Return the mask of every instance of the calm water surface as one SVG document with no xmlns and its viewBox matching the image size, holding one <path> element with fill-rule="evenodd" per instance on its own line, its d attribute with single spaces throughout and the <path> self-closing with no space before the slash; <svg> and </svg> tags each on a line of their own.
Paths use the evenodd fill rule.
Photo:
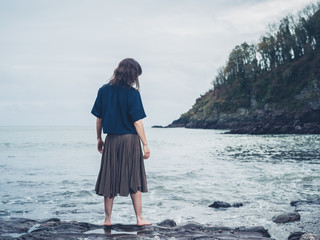
<svg viewBox="0 0 320 240">
<path fill-rule="evenodd" d="M 291 231 L 311 231 L 320 235 L 320 135 L 270 135 L 260 136 L 223 134 L 223 130 L 165 129 L 146 129 L 151 151 L 151 158 L 145 161 L 149 191 L 143 195 L 144 216 L 155 223 L 168 218 L 174 219 L 178 224 L 189 221 L 195 221 L 203 224 L 228 226 L 229 227 L 261 225 L 268 229 L 274 239 L 286 239 Z M 86 221 L 99 224 L 104 219 L 103 198 L 94 194 L 94 187 L 100 165 L 100 154 L 96 150 L 95 126 L 92 127 L 0 127 L 0 190 L 1 194 L 0 218 L 23 217 L 35 219 L 42 219 L 57 217 L 63 220 Z M 112 217 L 113 223 L 136 223 L 130 197 L 116 197 Z M 305 200 L 313 201 L 298 208 L 301 218 L 300 222 L 277 225 L 271 221 L 272 216 L 295 209 L 289 203 L 294 200 Z M 216 200 L 231 202 L 242 202 L 244 207 L 218 210 L 207 207 Z"/>
</svg>

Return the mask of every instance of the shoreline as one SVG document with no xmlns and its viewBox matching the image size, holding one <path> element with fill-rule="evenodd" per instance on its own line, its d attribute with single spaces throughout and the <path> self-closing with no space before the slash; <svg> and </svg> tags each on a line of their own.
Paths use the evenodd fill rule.
<svg viewBox="0 0 320 240">
<path fill-rule="evenodd" d="M 319 109 L 320 103 L 319 103 L 312 107 L 303 109 L 301 112 L 281 110 L 272 108 L 268 109 L 243 108 L 231 113 L 215 112 L 209 115 L 198 113 L 181 115 L 179 119 L 175 120 L 166 127 L 170 128 L 179 127 L 191 128 L 210 129 L 228 129 L 230 134 L 249 134 L 253 135 L 276 134 L 320 134 L 320 111 Z"/>
<path fill-rule="evenodd" d="M 237 128 L 217 127 L 207 127 L 195 126 L 173 125 L 163 126 L 159 125 L 155 125 L 150 128 L 167 129 L 174 128 L 196 129 L 209 130 L 223 130 L 227 131 L 223 134 L 244 135 L 246 134 L 251 135 L 320 135 L 320 131 L 309 131 L 311 132 L 300 130 L 302 129 L 296 129 L 290 128 L 290 132 L 283 129 L 289 129 L 285 127 L 280 131 L 279 130 L 278 132 L 279 128 L 270 130 L 271 129 L 267 130 L 266 129 L 261 127 L 262 126 L 260 123 L 259 125 L 252 127 L 252 125 L 248 126 L 242 126 Z"/>
<path fill-rule="evenodd" d="M 7 219 L 0 219 L 0 240 L 19 239 L 77 239 L 81 238 L 90 239 L 106 239 L 106 237 L 113 239 L 166 239 L 170 238 L 179 239 L 247 239 L 255 240 L 272 239 L 267 229 L 261 226 L 247 227 L 241 226 L 236 228 L 232 228 L 220 226 L 211 226 L 205 225 L 195 222 L 188 222 L 184 224 L 178 225 L 171 219 L 167 219 L 159 223 L 155 223 L 150 226 L 139 227 L 136 225 L 116 224 L 109 227 L 84 222 L 70 221 L 62 221 L 57 218 L 53 218 L 45 220 L 37 220 L 22 218 L 11 218 Z"/>
<path fill-rule="evenodd" d="M 75 239 L 94 239 L 99 240 L 106 239 L 118 239 L 122 240 L 131 239 L 151 239 L 155 240 L 164 239 L 221 239 L 235 240 L 237 239 L 248 240 L 275 240 L 269 233 L 267 229 L 262 226 L 256 226 L 248 227 L 242 226 L 233 228 L 222 226 L 212 226 L 209 224 L 202 224 L 192 221 L 177 225 L 173 219 L 166 219 L 159 223 L 155 223 L 150 226 L 140 226 L 129 224 L 116 224 L 107 227 L 102 225 L 92 224 L 87 222 L 69 221 L 63 221 L 57 218 L 52 218 L 45 220 L 36 220 L 25 218 L 9 218 L 7 219 L 0 219 L 0 240 L 5 240 L 18 239 L 22 240 L 27 239 L 36 240 L 41 239 L 45 240 L 58 239 L 70 240 Z M 317 235 L 305 232 L 292 232 L 288 234 L 288 240 L 318 240 Z"/>
</svg>

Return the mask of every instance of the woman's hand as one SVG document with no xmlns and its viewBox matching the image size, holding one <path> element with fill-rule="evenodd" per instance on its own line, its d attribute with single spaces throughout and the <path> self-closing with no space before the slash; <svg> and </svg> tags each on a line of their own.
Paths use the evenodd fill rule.
<svg viewBox="0 0 320 240">
<path fill-rule="evenodd" d="M 96 121 L 96 125 L 97 141 L 97 148 L 98 150 L 102 155 L 104 143 L 101 137 L 102 125 L 102 119 L 97 117 Z"/>
<path fill-rule="evenodd" d="M 144 126 L 142 121 L 141 119 L 135 122 L 134 123 L 135 128 L 140 138 L 143 145 L 143 153 L 144 153 L 143 157 L 144 159 L 148 159 L 150 156 L 150 152 L 149 148 L 147 144 L 146 136 L 145 135 Z"/>
<path fill-rule="evenodd" d="M 144 153 L 143 157 L 144 159 L 148 159 L 150 156 L 150 151 L 148 145 L 143 145 L 143 151 Z"/>
<path fill-rule="evenodd" d="M 97 148 L 98 150 L 102 155 L 103 151 L 104 143 L 102 139 L 100 138 L 98 138 L 97 141 Z"/>
</svg>

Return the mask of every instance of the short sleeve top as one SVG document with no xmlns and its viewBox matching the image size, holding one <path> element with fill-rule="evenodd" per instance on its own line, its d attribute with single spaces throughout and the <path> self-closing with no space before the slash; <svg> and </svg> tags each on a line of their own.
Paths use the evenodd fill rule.
<svg viewBox="0 0 320 240">
<path fill-rule="evenodd" d="M 99 90 L 93 107 L 91 113 L 95 116 L 102 119 L 103 132 L 107 134 L 119 135 L 128 134 L 137 134 L 133 123 L 146 117 L 141 98 L 140 92 L 135 89 L 134 88 L 120 85 L 121 86 L 111 86 L 109 83 L 102 86 Z"/>
</svg>

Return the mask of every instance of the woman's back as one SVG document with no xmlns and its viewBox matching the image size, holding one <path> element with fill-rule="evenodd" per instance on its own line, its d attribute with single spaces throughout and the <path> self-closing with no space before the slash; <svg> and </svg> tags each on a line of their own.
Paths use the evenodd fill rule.
<svg viewBox="0 0 320 240">
<path fill-rule="evenodd" d="M 137 134 L 136 130 L 133 123 L 138 120 L 146 117 L 142 103 L 140 94 L 137 90 L 132 87 L 122 85 L 114 86 L 109 83 L 104 85 L 99 89 L 97 98 L 91 112 L 97 117 L 102 119 L 103 125 L 103 132 L 109 134 Z"/>
</svg>

